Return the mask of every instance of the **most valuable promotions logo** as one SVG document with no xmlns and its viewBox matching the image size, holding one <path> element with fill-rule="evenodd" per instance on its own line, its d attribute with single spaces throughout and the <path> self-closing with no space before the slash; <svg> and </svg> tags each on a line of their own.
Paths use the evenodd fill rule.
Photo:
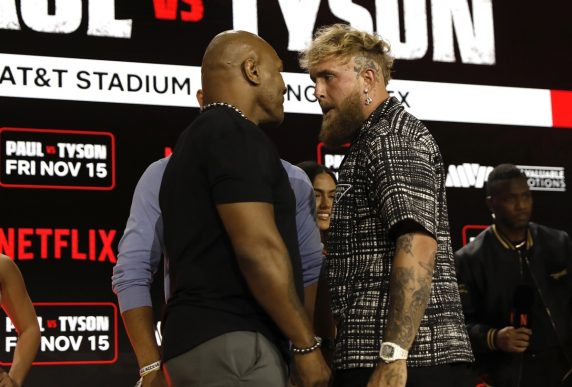
<svg viewBox="0 0 572 387">
<path fill-rule="evenodd" d="M 566 192 L 565 171 L 564 167 L 554 167 L 532 166 L 524 166 L 520 165 L 519 167 L 526 175 L 528 179 L 528 183 L 531 189 L 532 190 Z"/>
<path fill-rule="evenodd" d="M 533 166 L 517 165 L 518 168 L 525 173 L 529 187 L 534 191 L 545 191 L 566 192 L 565 171 L 564 167 L 540 166 Z M 446 182 L 446 187 L 451 188 L 475 188 L 479 189 L 483 188 L 493 167 L 491 166 L 484 166 L 477 163 L 465 163 L 458 165 L 449 165 Z"/>
</svg>

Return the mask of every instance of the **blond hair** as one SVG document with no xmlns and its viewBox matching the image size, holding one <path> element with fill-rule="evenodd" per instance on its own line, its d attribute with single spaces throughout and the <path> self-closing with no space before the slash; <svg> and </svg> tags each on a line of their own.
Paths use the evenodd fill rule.
<svg viewBox="0 0 572 387">
<path fill-rule="evenodd" d="M 371 34 L 364 31 L 360 31 L 346 24 L 333 24 L 335 25 L 326 26 L 319 28 L 316 32 L 313 40 L 308 48 L 300 53 L 299 62 L 302 69 L 308 70 L 319 63 L 333 58 L 337 58 L 346 62 L 356 57 L 356 71 L 360 71 L 365 67 L 372 67 L 376 72 L 381 71 L 386 87 L 391 77 L 391 71 L 394 59 L 390 54 L 390 44 L 375 34 Z"/>
</svg>

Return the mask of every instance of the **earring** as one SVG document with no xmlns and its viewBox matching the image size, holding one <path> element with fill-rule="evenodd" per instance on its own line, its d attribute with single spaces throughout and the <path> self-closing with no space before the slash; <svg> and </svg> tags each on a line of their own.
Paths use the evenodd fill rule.
<svg viewBox="0 0 572 387">
<path fill-rule="evenodd" d="M 491 216 L 494 221 L 496 218 L 496 216 L 494 212 L 493 213 L 492 211 Z"/>
<path fill-rule="evenodd" d="M 368 95 L 368 91 L 369 90 L 365 89 L 364 92 L 366 95 L 365 105 L 369 105 L 373 102 L 372 98 Z"/>
</svg>

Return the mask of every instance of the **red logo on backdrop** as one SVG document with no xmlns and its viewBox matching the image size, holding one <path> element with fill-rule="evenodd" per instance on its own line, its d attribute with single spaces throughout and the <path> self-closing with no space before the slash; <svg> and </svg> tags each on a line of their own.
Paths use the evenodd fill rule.
<svg viewBox="0 0 572 387">
<path fill-rule="evenodd" d="M 328 147 L 321 141 L 317 146 L 317 163 L 328 167 L 332 169 L 337 169 L 343 158 L 347 153 L 347 151 L 351 144 L 349 143 L 344 144 L 340 147 L 336 148 L 332 148 Z"/>
<path fill-rule="evenodd" d="M 67 365 L 90 364 L 111 364 L 116 362 L 118 358 L 118 312 L 117 307 L 114 303 L 106 302 L 43 302 L 34 304 L 41 332 L 40 349 L 33 365 Z M 0 331 L 4 339 L 0 352 L 0 366 L 11 366 L 11 361 L 18 337 L 16 330 L 9 317 L 0 308 Z"/>
<path fill-rule="evenodd" d="M 0 186 L 8 188 L 35 188 L 81 190 L 112 190 L 115 185 L 115 141 L 112 133 L 102 132 L 17 128 L 0 128 Z"/>
<path fill-rule="evenodd" d="M 181 20 L 187 22 L 197 22 L 202 20 L 204 16 L 204 7 L 203 0 L 153 0 L 155 13 L 155 18 L 162 20 L 176 20 L 179 12 L 179 3 L 183 3 L 188 6 L 180 10 L 180 15 Z"/>
<path fill-rule="evenodd" d="M 335 175 L 338 176 L 338 170 L 344 158 L 348 151 L 351 144 L 347 143 L 337 148 L 330 148 L 326 146 L 322 141 L 317 146 L 317 163 L 325 166 L 334 172 Z"/>
<path fill-rule="evenodd" d="M 489 226 L 487 225 L 465 225 L 462 229 L 462 238 L 463 246 L 467 244 L 481 232 Z"/>
<path fill-rule="evenodd" d="M 117 234 L 117 230 L 91 229 L 86 230 L 61 228 L 0 228 L 0 252 L 17 260 L 52 259 L 60 260 L 61 258 L 84 261 L 117 263 L 113 247 L 113 243 Z"/>
</svg>

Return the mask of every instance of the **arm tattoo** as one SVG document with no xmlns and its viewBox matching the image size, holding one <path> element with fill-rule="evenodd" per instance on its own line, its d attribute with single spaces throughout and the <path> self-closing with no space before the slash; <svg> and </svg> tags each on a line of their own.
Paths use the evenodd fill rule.
<svg viewBox="0 0 572 387">
<path fill-rule="evenodd" d="M 436 252 L 432 252 L 430 262 L 417 262 L 414 266 L 404 267 L 393 267 L 389 293 L 390 298 L 388 319 L 383 340 L 392 341 L 405 348 L 409 348 L 415 337 L 429 300 L 434 266 L 434 259 Z M 405 234 L 398 239 L 397 255 L 401 251 L 412 256 L 412 234 Z"/>
<path fill-rule="evenodd" d="M 402 373 L 397 370 L 389 370 L 385 376 L 384 381 L 389 385 L 400 385 L 405 383 L 404 376 Z"/>
<path fill-rule="evenodd" d="M 388 321 L 385 334 L 385 339 L 394 342 L 407 349 L 409 343 L 415 335 L 416 331 L 414 324 L 414 320 L 410 310 L 410 294 L 415 291 L 414 284 L 414 271 L 410 268 L 394 268 L 393 269 L 390 288 L 390 300 Z"/>
<path fill-rule="evenodd" d="M 396 245 L 396 254 L 400 251 L 402 251 L 409 255 L 413 256 L 412 245 L 413 238 L 414 234 L 412 233 L 408 233 L 402 235 L 397 238 Z"/>
<path fill-rule="evenodd" d="M 370 68 L 374 70 L 377 74 L 378 68 L 378 67 L 376 63 L 371 59 L 363 56 L 359 56 L 354 58 L 355 65 L 354 68 L 357 77 L 360 77 L 359 76 L 364 69 Z"/>
</svg>

